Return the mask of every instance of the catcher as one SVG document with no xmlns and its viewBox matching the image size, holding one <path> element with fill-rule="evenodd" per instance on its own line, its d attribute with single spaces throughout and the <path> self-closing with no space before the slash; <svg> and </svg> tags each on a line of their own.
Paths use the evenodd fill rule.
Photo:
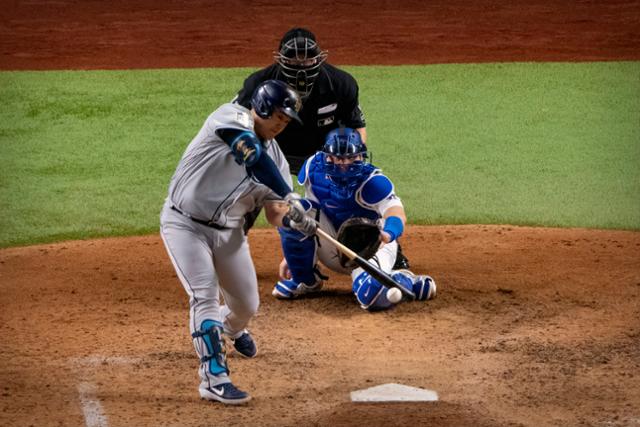
<svg viewBox="0 0 640 427">
<path fill-rule="evenodd" d="M 401 200 L 396 196 L 392 182 L 378 168 L 367 162 L 368 154 L 359 132 L 351 128 L 338 128 L 328 133 L 322 150 L 306 160 L 298 176 L 298 182 L 305 187 L 305 198 L 301 200 L 307 214 L 319 222 L 321 228 L 364 258 L 368 259 L 390 275 L 405 290 L 403 300 L 428 300 L 436 297 L 436 284 L 430 276 L 413 274 L 410 270 L 392 270 L 396 259 L 398 237 L 403 233 L 406 217 Z M 362 308 L 371 311 L 389 309 L 395 304 L 387 298 L 388 288 L 343 256 L 334 245 L 290 228 L 279 228 L 284 256 L 279 273 L 281 278 L 274 287 L 272 294 L 280 299 L 291 299 L 320 290 L 326 277 L 322 276 L 317 265 L 318 260 L 332 271 L 351 275 L 353 291 Z"/>
</svg>

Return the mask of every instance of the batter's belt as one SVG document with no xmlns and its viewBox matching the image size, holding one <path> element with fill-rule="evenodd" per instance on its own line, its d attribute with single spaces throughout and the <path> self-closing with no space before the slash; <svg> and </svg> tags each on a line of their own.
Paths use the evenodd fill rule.
<svg viewBox="0 0 640 427">
<path fill-rule="evenodd" d="M 172 205 L 171 209 L 186 217 L 195 222 L 218 230 L 224 230 L 228 229 L 228 227 L 224 227 L 219 225 L 212 221 L 203 220 L 201 219 L 195 218 L 183 212 L 176 207 Z"/>
</svg>

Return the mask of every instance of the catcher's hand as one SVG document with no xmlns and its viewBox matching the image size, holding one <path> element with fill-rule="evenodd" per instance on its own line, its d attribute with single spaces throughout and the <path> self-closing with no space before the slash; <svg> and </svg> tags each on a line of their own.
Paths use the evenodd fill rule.
<svg viewBox="0 0 640 427">
<path fill-rule="evenodd" d="M 379 227 L 377 221 L 365 218 L 350 218 L 341 225 L 338 231 L 337 240 L 355 252 L 361 257 L 368 260 L 375 255 L 379 248 L 383 238 Z M 343 267 L 355 267 L 355 263 L 347 258 L 347 257 L 341 253 L 340 262 Z"/>
</svg>

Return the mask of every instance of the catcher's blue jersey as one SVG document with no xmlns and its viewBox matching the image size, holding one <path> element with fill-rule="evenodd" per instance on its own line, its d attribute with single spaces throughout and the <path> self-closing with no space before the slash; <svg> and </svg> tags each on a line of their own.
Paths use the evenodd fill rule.
<svg viewBox="0 0 640 427">
<path fill-rule="evenodd" d="M 330 220 L 337 230 L 346 219 L 357 217 L 363 217 L 375 220 L 381 218 L 384 210 L 390 205 L 400 204 L 399 200 L 395 194 L 392 182 L 377 168 L 370 164 L 364 165 L 363 173 L 351 179 L 346 183 L 341 185 L 333 181 L 324 171 L 324 157 L 322 153 L 317 153 L 306 161 L 298 176 L 299 183 L 305 186 L 305 196 L 315 207 L 320 209 Z"/>
</svg>

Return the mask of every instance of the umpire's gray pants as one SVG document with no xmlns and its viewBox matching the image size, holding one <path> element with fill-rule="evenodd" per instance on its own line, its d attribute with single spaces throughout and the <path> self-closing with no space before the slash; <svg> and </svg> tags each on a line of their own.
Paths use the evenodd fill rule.
<svg viewBox="0 0 640 427">
<path fill-rule="evenodd" d="M 256 272 L 252 261 L 246 236 L 241 228 L 218 230 L 195 222 L 173 210 L 166 203 L 161 214 L 161 236 L 178 277 L 189 297 L 190 311 L 190 327 L 191 333 L 199 330 L 202 323 L 205 319 L 218 320 L 223 324 L 225 333 L 233 338 L 240 336 L 250 320 L 258 310 L 259 300 Z M 219 293 L 223 295 L 225 306 L 220 307 Z"/>
</svg>

